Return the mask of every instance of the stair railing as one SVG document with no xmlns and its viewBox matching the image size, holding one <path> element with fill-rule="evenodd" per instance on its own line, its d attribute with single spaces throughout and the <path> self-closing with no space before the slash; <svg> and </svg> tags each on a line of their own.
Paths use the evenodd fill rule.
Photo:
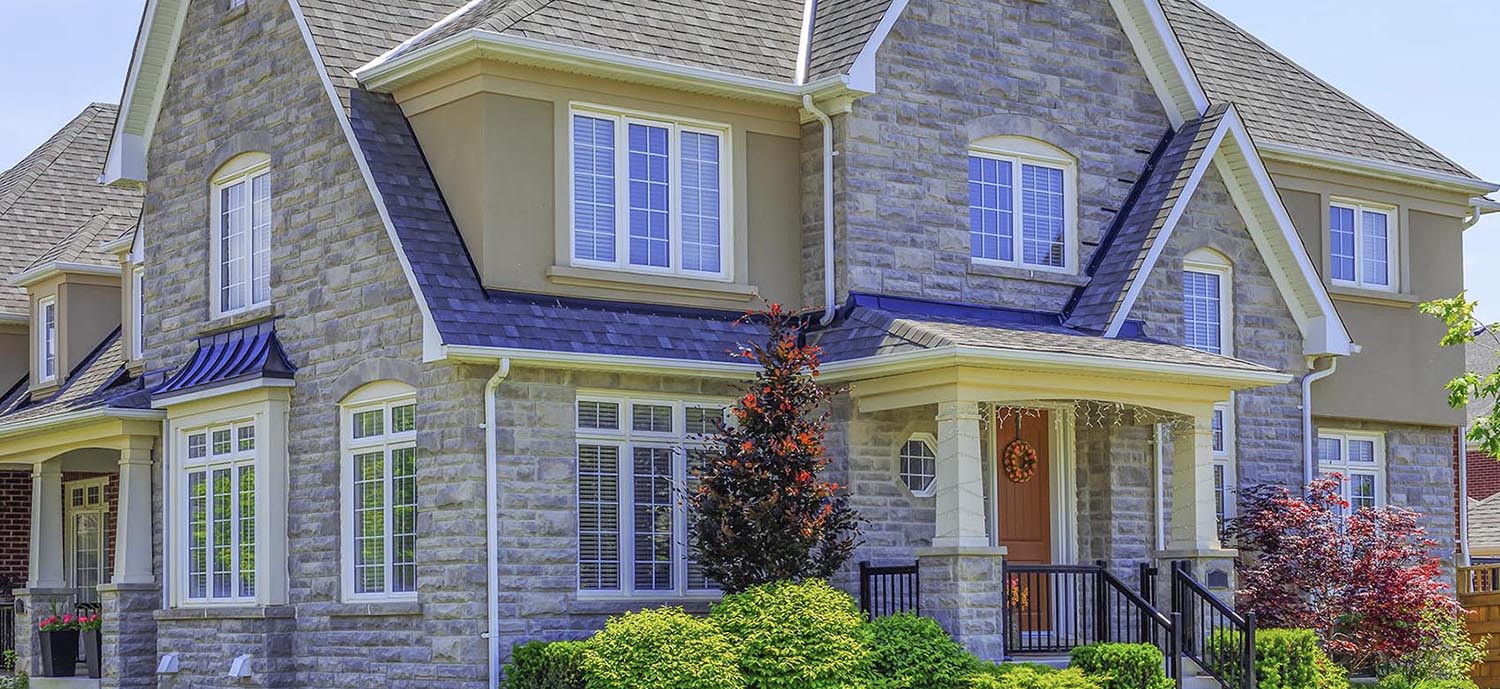
<svg viewBox="0 0 1500 689">
<path fill-rule="evenodd" d="M 1190 575 L 1189 561 L 1177 561 L 1172 563 L 1172 609 L 1180 621 L 1181 645 L 1182 653 L 1193 660 L 1225 689 L 1255 689 L 1255 643 L 1256 627 L 1254 613 L 1239 614 Z"/>
</svg>

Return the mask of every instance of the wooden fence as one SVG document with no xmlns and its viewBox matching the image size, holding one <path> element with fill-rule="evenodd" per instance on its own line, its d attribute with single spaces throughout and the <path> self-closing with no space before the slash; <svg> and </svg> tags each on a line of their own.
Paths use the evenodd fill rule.
<svg viewBox="0 0 1500 689">
<path fill-rule="evenodd" d="M 1482 664 L 1474 670 L 1474 679 L 1481 689 L 1500 689 L 1500 564 L 1458 568 L 1456 580 L 1459 600 L 1465 609 L 1470 611 L 1467 622 L 1470 633 L 1475 639 L 1487 637 L 1487 654 Z"/>
</svg>

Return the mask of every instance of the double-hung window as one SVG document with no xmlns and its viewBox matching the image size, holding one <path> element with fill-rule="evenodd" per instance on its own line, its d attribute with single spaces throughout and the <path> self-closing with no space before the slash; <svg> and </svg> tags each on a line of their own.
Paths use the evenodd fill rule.
<svg viewBox="0 0 1500 689">
<path fill-rule="evenodd" d="M 1014 143 L 1015 147 L 1029 150 L 1020 151 L 986 147 L 971 150 L 968 159 L 969 222 L 971 258 L 977 261 L 1053 271 L 1072 271 L 1075 263 L 1073 241 L 1075 223 L 1073 205 L 1076 200 L 1074 163 L 1061 154 L 1043 150 L 1034 142 Z"/>
<path fill-rule="evenodd" d="M 1231 403 L 1219 403 L 1214 406 L 1212 417 L 1212 447 L 1214 475 L 1215 513 L 1221 531 L 1235 513 L 1235 500 L 1237 480 L 1234 456 L 1235 449 L 1233 407 Z"/>
<path fill-rule="evenodd" d="M 345 553 L 345 598 L 352 600 L 375 598 L 413 598 L 417 592 L 416 557 L 417 484 L 416 471 L 416 405 L 410 389 L 390 382 L 371 386 L 343 407 Z"/>
<path fill-rule="evenodd" d="M 704 437 L 716 432 L 725 415 L 722 404 L 587 396 L 577 401 L 578 588 L 589 595 L 626 595 L 679 596 L 714 593 L 718 588 L 692 560 L 687 546 L 692 536 L 691 517 L 684 498 L 693 487 L 692 471 L 704 461 Z"/>
<path fill-rule="evenodd" d="M 1395 208 L 1350 201 L 1335 201 L 1330 204 L 1328 238 L 1330 269 L 1330 276 L 1333 283 L 1381 290 L 1396 290 L 1398 239 Z"/>
<path fill-rule="evenodd" d="M 1185 260 L 1182 274 L 1183 296 L 1183 339 L 1185 346 L 1202 351 L 1217 354 L 1232 355 L 1232 296 L 1229 264 L 1222 256 L 1210 250 L 1202 249 L 1189 253 Z"/>
<path fill-rule="evenodd" d="M 1347 431 L 1321 430 L 1317 442 L 1317 455 L 1320 473 L 1324 475 L 1337 474 L 1343 476 L 1342 489 L 1343 497 L 1348 501 L 1352 511 L 1365 507 L 1377 507 L 1385 504 L 1385 449 L 1384 438 L 1382 434 Z"/>
<path fill-rule="evenodd" d="M 271 182 L 269 157 L 259 154 L 246 154 L 235 159 L 213 180 L 212 207 L 212 300 L 214 318 L 270 303 Z"/>
<path fill-rule="evenodd" d="M 58 326 L 56 297 L 48 297 L 38 301 L 37 360 L 37 377 L 42 382 L 56 381 L 58 362 Z"/>
<path fill-rule="evenodd" d="M 185 540 L 186 576 L 184 596 L 187 601 L 236 603 L 255 600 L 257 551 L 256 538 L 256 427 L 252 421 L 192 429 L 186 433 L 183 467 L 185 472 Z"/>
<path fill-rule="evenodd" d="M 572 218 L 571 256 L 573 265 L 719 279 L 729 279 L 727 127 L 687 122 L 592 109 L 574 109 L 570 118 Z"/>
</svg>

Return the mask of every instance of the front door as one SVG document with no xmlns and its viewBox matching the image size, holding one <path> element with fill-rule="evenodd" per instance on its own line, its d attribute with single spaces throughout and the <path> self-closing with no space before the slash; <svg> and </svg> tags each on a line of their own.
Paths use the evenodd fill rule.
<svg viewBox="0 0 1500 689">
<path fill-rule="evenodd" d="M 1050 499 L 1050 416 L 1047 411 L 1027 409 L 997 409 L 995 418 L 996 436 L 996 500 L 998 543 L 1008 549 L 1007 561 L 1018 564 L 1049 564 L 1052 560 L 1051 508 Z"/>
<path fill-rule="evenodd" d="M 68 565 L 67 572 L 70 586 L 78 589 L 79 603 L 94 603 L 97 597 L 97 586 L 107 581 L 107 555 L 108 509 L 105 493 L 108 479 L 99 478 L 65 483 L 65 540 Z"/>
</svg>

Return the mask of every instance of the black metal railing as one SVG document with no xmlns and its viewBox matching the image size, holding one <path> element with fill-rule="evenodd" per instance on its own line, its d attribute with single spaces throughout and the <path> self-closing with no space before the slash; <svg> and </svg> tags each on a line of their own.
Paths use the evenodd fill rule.
<svg viewBox="0 0 1500 689">
<path fill-rule="evenodd" d="M 876 566 L 867 561 L 859 563 L 859 597 L 861 608 L 872 620 L 878 618 L 905 612 L 920 614 L 920 579 L 917 564 L 889 566 Z"/>
<path fill-rule="evenodd" d="M 1181 664 L 1179 627 L 1173 615 L 1161 612 L 1152 603 L 1155 571 L 1148 567 L 1141 567 L 1140 590 L 1133 590 L 1110 572 L 1103 561 L 1090 565 L 1043 565 L 1005 564 L 1003 611 L 1006 649 L 1009 654 L 1043 654 L 1066 653 L 1078 646 L 1099 642 L 1149 643 L 1159 647 L 1166 659 L 1169 675 L 1177 681 L 1181 676 Z"/>
<path fill-rule="evenodd" d="M 1253 613 L 1239 614 L 1191 576 L 1188 561 L 1177 561 L 1172 564 L 1172 587 L 1173 610 L 1181 620 L 1182 634 L 1182 651 L 1225 689 L 1255 689 L 1255 618 Z"/>
<path fill-rule="evenodd" d="M 6 651 L 14 651 L 16 647 L 16 615 L 15 602 L 11 600 L 0 600 L 0 656 L 4 655 Z"/>
</svg>

